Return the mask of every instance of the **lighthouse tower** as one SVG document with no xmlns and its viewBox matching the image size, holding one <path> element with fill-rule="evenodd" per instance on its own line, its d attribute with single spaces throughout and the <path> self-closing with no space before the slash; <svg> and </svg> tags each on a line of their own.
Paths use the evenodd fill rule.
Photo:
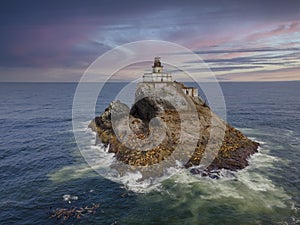
<svg viewBox="0 0 300 225">
<path fill-rule="evenodd" d="M 155 57 L 154 59 L 154 63 L 152 67 L 152 73 L 144 73 L 143 80 L 143 82 L 152 82 L 159 83 L 172 82 L 172 78 L 171 74 L 169 74 L 163 73 L 163 67 L 160 61 L 160 57 Z"/>
<path fill-rule="evenodd" d="M 155 57 L 154 61 L 154 65 L 152 66 L 153 70 L 153 73 L 162 73 L 163 69 L 163 65 L 162 67 L 160 60 L 160 57 Z"/>
</svg>

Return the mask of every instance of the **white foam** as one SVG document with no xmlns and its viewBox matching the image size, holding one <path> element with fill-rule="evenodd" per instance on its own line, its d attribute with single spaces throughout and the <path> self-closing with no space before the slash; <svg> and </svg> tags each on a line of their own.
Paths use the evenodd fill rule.
<svg viewBox="0 0 300 225">
<path fill-rule="evenodd" d="M 235 199 L 241 203 L 240 207 L 251 208 L 251 210 L 257 209 L 257 205 L 258 203 L 260 208 L 270 209 L 273 207 L 277 207 L 286 208 L 286 201 L 290 201 L 290 197 L 284 190 L 284 189 L 275 185 L 269 177 L 262 172 L 267 170 L 284 161 L 277 157 L 266 154 L 264 149 L 260 148 L 258 153 L 254 154 L 250 159 L 250 165 L 244 169 L 237 172 L 228 171 L 223 169 L 219 171 L 220 179 L 212 179 L 208 177 L 203 178 L 199 175 L 191 175 L 187 170 L 178 172 L 177 174 L 172 177 L 174 184 L 184 185 L 185 189 L 188 187 L 191 189 L 195 188 L 202 193 L 199 197 L 205 200 L 215 199 L 216 200 L 223 200 L 227 198 Z M 174 195 L 170 190 L 165 192 Z M 247 206 L 242 203 L 247 201 Z M 181 190 L 180 188 L 175 191 Z M 182 195 L 186 195 L 183 192 Z"/>
<path fill-rule="evenodd" d="M 63 194 L 63 200 L 68 202 L 69 203 L 73 202 L 70 200 L 75 200 L 73 201 L 78 200 L 78 196 L 73 196 L 69 194 L 65 194 L 64 196 Z"/>
<path fill-rule="evenodd" d="M 59 183 L 69 181 L 74 179 L 78 179 L 86 177 L 94 177 L 98 175 L 86 164 L 75 164 L 77 165 L 72 165 L 66 166 L 55 172 L 48 175 L 51 181 Z"/>
<path fill-rule="evenodd" d="M 149 179 L 145 179 L 141 181 L 138 181 L 142 178 L 142 174 L 139 172 L 135 173 L 127 173 L 123 176 L 119 178 L 119 179 L 123 185 L 124 184 L 126 188 L 132 191 L 140 193 L 144 193 L 149 192 L 149 191 L 154 189 L 155 187 L 156 186 L 151 184 L 153 184 L 153 180 L 151 178 Z"/>
<path fill-rule="evenodd" d="M 115 182 L 121 183 L 128 189 L 137 192 L 148 192 L 156 188 L 160 185 L 163 180 L 168 179 L 172 175 L 177 173 L 177 168 L 170 168 L 166 170 L 164 175 L 161 177 L 145 179 L 141 180 L 142 176 L 140 173 L 131 173 L 127 172 L 121 176 L 118 172 L 112 169 L 116 161 L 114 154 L 108 152 L 109 146 L 105 148 L 103 144 L 95 145 L 96 133 L 89 129 L 85 129 L 88 125 L 89 121 L 81 124 L 85 127 L 78 127 L 77 130 L 81 132 L 82 138 L 86 143 L 81 143 L 80 148 L 81 153 L 89 164 L 85 167 L 89 167 L 101 175 Z M 55 175 L 51 175 L 53 180 L 60 180 L 56 178 L 61 177 L 59 174 L 64 172 L 65 169 L 60 170 Z M 78 175 L 79 168 L 74 168 Z M 177 162 L 176 167 L 182 166 Z M 82 173 L 83 176 L 87 176 L 89 174 Z"/>
<path fill-rule="evenodd" d="M 285 162 L 284 160 L 269 154 L 268 144 L 253 137 L 252 139 L 262 144 L 257 153 L 250 157 L 249 161 L 250 165 L 246 168 L 237 172 L 225 170 L 220 170 L 220 179 L 215 180 L 208 177 L 204 178 L 198 175 L 192 175 L 188 170 L 184 169 L 180 163 L 174 167 L 168 168 L 165 172 L 164 176 L 160 177 L 152 177 L 148 179 L 141 180 L 142 176 L 139 172 L 135 173 L 127 173 L 121 176 L 116 171 L 112 171 L 111 167 L 115 162 L 114 154 L 108 153 L 106 148 L 102 145 L 95 145 L 95 141 L 96 133 L 86 128 L 89 122 L 83 123 L 84 128 L 79 128 L 79 131 L 87 135 L 85 146 L 82 150 L 85 156 L 91 157 L 87 161 L 92 162 L 92 166 L 86 165 L 81 165 L 65 167 L 52 176 L 52 180 L 59 180 L 63 177 L 70 177 L 64 175 L 68 172 L 73 172 L 73 178 L 92 176 L 98 175 L 91 172 L 91 167 L 100 174 L 105 174 L 105 177 L 119 183 L 123 184 L 125 188 L 138 193 L 145 193 L 153 191 L 158 192 L 164 192 L 171 195 L 181 195 L 183 200 L 188 192 L 195 189 L 201 191 L 200 199 L 210 199 L 219 200 L 231 198 L 241 202 L 240 207 L 252 207 L 253 210 L 257 208 L 257 204 L 260 204 L 260 207 L 270 208 L 274 206 L 279 207 L 285 207 L 285 202 L 289 197 L 282 188 L 276 186 L 267 176 L 262 174 L 261 171 L 266 171 L 271 168 L 276 164 Z M 165 180 L 169 180 L 177 188 L 165 189 L 164 187 Z M 246 133 L 257 134 L 259 131 L 252 129 L 240 129 Z M 245 201 L 250 202 L 250 206 L 243 206 Z M 195 204 L 199 201 L 195 199 Z"/>
</svg>

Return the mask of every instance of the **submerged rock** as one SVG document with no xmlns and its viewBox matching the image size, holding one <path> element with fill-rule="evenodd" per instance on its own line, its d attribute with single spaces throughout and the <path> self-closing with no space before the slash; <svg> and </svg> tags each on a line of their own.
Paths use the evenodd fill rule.
<svg viewBox="0 0 300 225">
<path fill-rule="evenodd" d="M 62 208 L 57 208 L 53 210 L 52 210 L 51 214 L 49 218 L 55 218 L 55 219 L 63 221 L 71 219 L 80 219 L 87 215 L 88 214 L 95 214 L 100 205 L 101 204 L 92 204 L 92 206 L 88 207 L 89 206 L 81 207 Z"/>
<path fill-rule="evenodd" d="M 179 160 L 186 168 L 194 166 L 203 165 L 206 171 L 214 171 L 220 169 L 237 170 L 248 166 L 248 157 L 256 152 L 259 144 L 249 139 L 242 133 L 225 122 L 216 115 L 212 111 L 199 96 L 193 96 L 188 94 L 183 91 L 186 87 L 182 84 L 177 82 L 159 83 L 144 82 L 138 84 L 135 97 L 135 103 L 131 109 L 126 105 L 118 101 L 113 101 L 105 110 L 101 115 L 92 120 L 89 126 L 96 132 L 98 137 L 105 145 L 109 146 L 109 152 L 114 153 L 117 160 L 128 165 L 144 167 L 157 164 L 169 158 L 173 157 L 176 162 Z M 217 175 L 211 175 L 217 179 Z M 196 173 L 197 169 L 191 172 Z"/>
</svg>

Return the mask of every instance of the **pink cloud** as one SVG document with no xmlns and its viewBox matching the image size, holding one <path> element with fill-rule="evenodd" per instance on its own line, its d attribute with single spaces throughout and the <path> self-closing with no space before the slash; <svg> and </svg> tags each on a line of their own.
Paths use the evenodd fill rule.
<svg viewBox="0 0 300 225">
<path fill-rule="evenodd" d="M 276 24 L 276 28 L 269 30 L 270 28 L 270 25 L 264 28 L 267 29 L 269 29 L 267 31 L 256 32 L 256 33 L 249 35 L 246 39 L 249 41 L 256 41 L 262 39 L 268 38 L 270 37 L 282 35 L 294 33 L 300 31 L 300 22 L 298 21 L 294 21 L 290 22 L 282 24 Z M 274 25 L 272 26 L 274 27 Z"/>
<path fill-rule="evenodd" d="M 239 73 L 227 73 L 222 75 L 216 76 L 222 79 L 219 80 L 226 81 L 296 81 L 300 80 L 300 75 L 299 77 L 300 71 L 300 67 L 295 67 L 293 68 L 283 68 L 271 70 L 264 70 L 247 72 Z"/>
<path fill-rule="evenodd" d="M 84 24 L 77 24 L 76 21 L 69 21 L 68 23 L 56 24 L 45 25 L 41 26 L 23 27 L 13 30 L 14 37 L 11 41 L 10 45 L 8 48 L 10 54 L 17 57 L 22 58 L 32 64 L 39 66 L 49 66 L 53 65 L 57 63 L 59 64 L 65 61 L 70 57 L 72 49 L 77 45 L 86 41 L 90 38 L 91 34 L 95 28 Z"/>
</svg>

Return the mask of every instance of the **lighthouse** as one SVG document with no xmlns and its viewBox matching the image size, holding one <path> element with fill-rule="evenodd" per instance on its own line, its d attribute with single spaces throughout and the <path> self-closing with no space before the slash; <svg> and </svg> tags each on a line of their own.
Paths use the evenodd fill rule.
<svg viewBox="0 0 300 225">
<path fill-rule="evenodd" d="M 154 61 L 154 65 L 152 66 L 153 70 L 153 73 L 162 73 L 163 69 L 163 65 L 162 67 L 160 60 L 160 57 L 155 57 Z"/>
<path fill-rule="evenodd" d="M 172 82 L 172 78 L 171 74 L 169 74 L 163 73 L 163 67 L 160 60 L 160 57 L 155 57 L 154 59 L 154 63 L 152 67 L 152 73 L 144 73 L 143 80 L 143 82 L 154 82 L 158 83 Z"/>
</svg>

